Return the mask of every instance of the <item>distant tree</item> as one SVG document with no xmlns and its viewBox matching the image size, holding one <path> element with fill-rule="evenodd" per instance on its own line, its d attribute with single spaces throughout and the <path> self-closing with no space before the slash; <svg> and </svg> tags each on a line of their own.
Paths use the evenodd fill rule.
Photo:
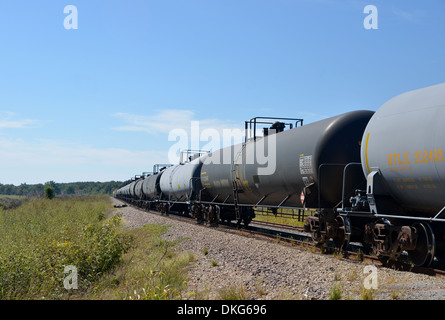
<svg viewBox="0 0 445 320">
<path fill-rule="evenodd" d="M 13 185 L 6 185 L 4 190 L 4 194 L 9 195 L 14 195 L 14 192 L 16 187 Z"/>
<path fill-rule="evenodd" d="M 71 195 L 75 194 L 75 189 L 73 185 L 71 185 L 66 188 L 66 192 L 65 193 L 69 195 Z"/>
<path fill-rule="evenodd" d="M 46 186 L 44 190 L 44 194 L 45 198 L 50 199 L 50 200 L 54 198 L 56 194 L 54 188 L 50 186 Z"/>
<path fill-rule="evenodd" d="M 10 185 L 5 185 L 0 183 L 0 195 L 6 194 L 7 195 L 14 195 L 37 196 L 46 195 L 45 187 L 52 187 L 55 195 L 61 195 L 66 194 L 70 195 L 77 194 L 106 194 L 111 195 L 114 190 L 120 188 L 120 187 L 129 183 L 129 181 L 123 182 L 118 181 L 100 182 L 83 182 L 61 183 L 57 183 L 53 181 L 49 181 L 44 184 L 39 184 L 29 185 L 23 182 L 20 186 Z"/>
<path fill-rule="evenodd" d="M 45 186 L 49 186 L 52 187 L 55 193 L 56 194 L 60 194 L 60 189 L 59 184 L 58 184 L 52 180 L 47 182 L 46 181 Z"/>
</svg>

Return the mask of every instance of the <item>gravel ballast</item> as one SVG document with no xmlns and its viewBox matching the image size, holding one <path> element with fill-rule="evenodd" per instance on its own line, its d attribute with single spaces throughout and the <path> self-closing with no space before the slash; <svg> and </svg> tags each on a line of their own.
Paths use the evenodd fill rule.
<svg viewBox="0 0 445 320">
<path fill-rule="evenodd" d="M 199 299 L 219 299 L 227 297 L 227 292 L 234 292 L 246 299 L 328 299 L 334 290 L 343 299 L 360 299 L 364 297 L 364 281 L 366 277 L 376 275 L 372 283 L 378 287 L 372 293 L 372 299 L 397 299 L 416 300 L 445 299 L 445 277 L 437 277 L 380 267 L 365 273 L 365 268 L 369 263 L 344 259 L 333 254 L 322 254 L 311 249 L 260 239 L 235 232 L 225 232 L 216 228 L 181 221 L 128 206 L 115 210 L 121 212 L 126 228 L 139 228 L 146 224 L 166 224 L 170 226 L 163 238 L 171 240 L 182 239 L 177 250 L 192 251 L 195 259 L 189 270 L 189 278 L 187 291 L 194 294 L 187 297 Z M 121 201 L 113 199 L 113 204 L 122 205 Z"/>
</svg>

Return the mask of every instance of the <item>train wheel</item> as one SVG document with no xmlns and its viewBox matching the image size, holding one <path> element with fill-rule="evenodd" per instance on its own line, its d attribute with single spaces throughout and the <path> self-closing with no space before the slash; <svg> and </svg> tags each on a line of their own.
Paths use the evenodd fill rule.
<svg viewBox="0 0 445 320">
<path fill-rule="evenodd" d="M 337 231 L 335 237 L 333 237 L 333 240 L 335 247 L 342 250 L 346 250 L 348 245 L 349 245 L 350 235 L 350 223 L 348 218 L 345 218 L 341 216 L 337 216 L 339 217 L 336 217 Z"/>
<path fill-rule="evenodd" d="M 311 234 L 312 241 L 316 244 L 315 245 L 319 246 L 323 245 L 326 241 L 325 237 L 322 236 L 320 230 L 314 230 Z"/>
<path fill-rule="evenodd" d="M 321 231 L 322 227 L 320 225 L 320 219 L 319 214 L 315 214 L 314 216 L 309 216 L 307 217 L 305 222 L 304 229 L 305 231 L 311 234 L 311 238 L 313 243 L 318 246 L 319 246 L 323 245 L 326 241 L 327 240 L 325 236 L 326 232 L 325 231 L 323 235 Z"/>
<path fill-rule="evenodd" d="M 435 251 L 436 246 L 434 233 L 431 227 L 428 223 L 424 222 L 417 222 L 411 226 L 416 229 L 417 235 L 418 237 L 415 249 L 408 251 L 409 256 L 414 265 L 419 266 L 428 266 L 432 263 L 434 259 Z"/>
<path fill-rule="evenodd" d="M 253 219 L 249 216 L 245 216 L 243 219 L 244 226 L 247 227 L 248 227 L 248 226 L 252 220 Z"/>
</svg>

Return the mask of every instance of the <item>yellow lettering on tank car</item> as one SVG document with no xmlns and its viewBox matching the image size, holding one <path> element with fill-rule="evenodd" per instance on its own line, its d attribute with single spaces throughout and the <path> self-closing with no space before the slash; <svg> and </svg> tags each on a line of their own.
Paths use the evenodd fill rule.
<svg viewBox="0 0 445 320">
<path fill-rule="evenodd" d="M 428 150 L 416 151 L 414 152 L 415 156 L 414 162 L 417 164 L 424 163 L 443 162 L 443 157 L 442 150 L 444 149 L 432 149 Z"/>
<path fill-rule="evenodd" d="M 414 151 L 414 163 L 419 164 L 425 164 L 439 162 L 443 162 L 444 160 L 443 153 L 443 149 L 425 149 L 427 150 Z M 386 154 L 387 160 L 388 165 L 391 166 L 410 165 L 412 160 L 412 156 L 410 156 L 410 152 L 403 152 L 401 153 L 390 153 Z M 405 166 L 405 170 L 412 170 L 411 166 Z M 367 163 L 367 155 L 365 152 L 365 159 Z"/>
<path fill-rule="evenodd" d="M 409 152 L 404 152 L 403 154 L 404 156 L 404 160 L 405 158 L 404 162 L 405 160 L 404 164 L 410 164 L 408 156 L 409 156 Z"/>
</svg>

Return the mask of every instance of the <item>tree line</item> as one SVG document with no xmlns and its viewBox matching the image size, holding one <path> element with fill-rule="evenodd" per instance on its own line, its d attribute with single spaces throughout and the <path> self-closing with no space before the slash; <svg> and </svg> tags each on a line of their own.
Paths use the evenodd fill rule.
<svg viewBox="0 0 445 320">
<path fill-rule="evenodd" d="M 44 184 L 27 184 L 25 183 L 18 186 L 7 184 L 0 184 L 0 194 L 7 195 L 37 196 L 44 195 L 45 188 L 49 186 L 53 188 L 56 195 L 79 195 L 102 194 L 112 195 L 112 192 L 128 183 L 128 181 L 123 182 L 119 181 L 99 182 L 81 182 L 61 183 L 57 183 L 53 181 L 49 181 Z"/>
</svg>

